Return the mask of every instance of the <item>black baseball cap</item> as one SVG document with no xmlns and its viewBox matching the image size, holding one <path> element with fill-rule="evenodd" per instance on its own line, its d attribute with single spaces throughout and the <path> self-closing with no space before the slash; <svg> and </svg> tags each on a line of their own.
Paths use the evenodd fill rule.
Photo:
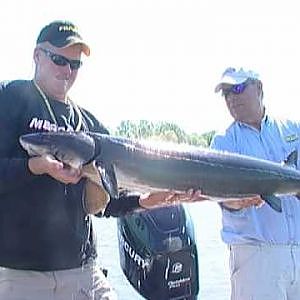
<svg viewBox="0 0 300 300">
<path fill-rule="evenodd" d="M 54 21 L 43 27 L 39 34 L 37 39 L 36 44 L 39 44 L 43 42 L 48 42 L 52 45 L 58 48 L 64 48 L 76 44 L 82 44 L 82 50 L 88 57 L 90 54 L 90 49 L 89 47 L 82 38 L 78 31 L 78 28 L 72 23 L 68 21 Z"/>
</svg>

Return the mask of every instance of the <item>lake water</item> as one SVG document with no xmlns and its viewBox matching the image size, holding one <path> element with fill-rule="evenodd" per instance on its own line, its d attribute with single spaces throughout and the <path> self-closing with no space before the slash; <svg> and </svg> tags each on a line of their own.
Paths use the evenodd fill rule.
<svg viewBox="0 0 300 300">
<path fill-rule="evenodd" d="M 230 299 L 230 289 L 228 263 L 228 252 L 227 248 L 220 238 L 221 214 L 220 209 L 217 204 L 207 201 L 201 203 L 188 205 L 189 210 L 194 222 L 195 230 L 197 238 L 197 242 L 199 259 L 200 291 L 198 296 L 198 300 L 209 300 L 213 299 L 222 300 L 226 300 Z M 112 218 L 105 219 L 94 218 L 94 223 L 98 239 L 98 246 L 99 260 L 101 265 L 109 270 L 108 278 L 116 290 L 120 300 L 144 299 L 134 289 L 127 280 L 123 273 L 119 263 L 119 256 L 116 219 Z"/>
</svg>

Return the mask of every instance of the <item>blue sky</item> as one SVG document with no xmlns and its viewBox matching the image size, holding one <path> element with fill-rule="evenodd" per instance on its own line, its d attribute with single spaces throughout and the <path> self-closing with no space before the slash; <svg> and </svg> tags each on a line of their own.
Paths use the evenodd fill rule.
<svg viewBox="0 0 300 300">
<path fill-rule="evenodd" d="M 258 0 L 249 1 L 185 0 L 124 0 L 90 1 L 78 2 L 66 0 L 39 1 L 35 0 L 22 1 L 10 0 L 3 3 L 0 13 L 2 27 L 0 29 L 2 47 L 0 79 L 31 78 L 33 73 L 32 54 L 37 34 L 43 25 L 55 19 L 70 19 L 78 25 L 92 49 L 91 57 L 85 60 L 77 82 L 71 92 L 73 99 L 90 110 L 108 126 L 113 127 L 123 119 L 136 120 L 140 119 L 173 121 L 189 132 L 193 131 L 201 133 L 209 130 L 221 128 L 231 121 L 221 97 L 214 94 L 213 90 L 224 68 L 228 66 L 241 66 L 254 69 L 261 74 L 265 90 L 265 102 L 272 114 L 293 118 L 298 118 L 300 51 L 300 19 L 295 1 L 273 2 Z"/>
</svg>

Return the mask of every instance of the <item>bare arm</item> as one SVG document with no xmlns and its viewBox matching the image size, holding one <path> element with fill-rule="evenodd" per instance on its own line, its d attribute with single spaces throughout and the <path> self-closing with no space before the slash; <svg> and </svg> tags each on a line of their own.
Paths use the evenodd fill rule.
<svg viewBox="0 0 300 300">
<path fill-rule="evenodd" d="M 256 195 L 256 196 L 244 198 L 236 200 L 229 200 L 222 202 L 221 206 L 226 209 L 231 210 L 239 210 L 245 208 L 247 208 L 253 206 L 259 207 L 264 204 L 264 202 L 259 195 Z"/>
<path fill-rule="evenodd" d="M 141 207 L 149 209 L 162 206 L 175 205 L 181 203 L 189 203 L 201 201 L 209 199 L 207 198 L 201 194 L 201 191 L 196 191 L 190 190 L 186 192 L 177 192 L 169 191 L 157 192 L 153 193 L 141 194 L 139 202 Z"/>
<path fill-rule="evenodd" d="M 165 206 L 174 205 L 182 203 L 188 203 L 200 201 L 207 200 L 207 198 L 201 195 L 200 191 L 191 191 L 181 193 L 170 191 L 154 192 L 152 193 L 142 194 L 126 191 L 121 191 L 119 198 L 110 200 L 104 212 L 104 216 L 109 217 L 109 216 L 118 217 L 143 209 L 151 209 Z"/>
</svg>

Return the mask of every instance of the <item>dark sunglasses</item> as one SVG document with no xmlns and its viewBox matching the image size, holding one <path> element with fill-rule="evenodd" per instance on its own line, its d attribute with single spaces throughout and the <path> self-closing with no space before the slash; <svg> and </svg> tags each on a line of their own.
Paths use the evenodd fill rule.
<svg viewBox="0 0 300 300">
<path fill-rule="evenodd" d="M 252 81 L 248 80 L 244 82 L 239 84 L 233 85 L 228 88 L 224 89 L 222 89 L 222 92 L 223 96 L 227 97 L 230 93 L 236 94 L 240 94 L 243 93 L 246 88 L 251 82 Z"/>
<path fill-rule="evenodd" d="M 61 55 L 57 54 L 54 53 L 49 50 L 42 48 L 38 48 L 43 52 L 50 58 L 53 63 L 59 66 L 65 66 L 68 64 L 70 65 L 70 69 L 72 70 L 76 70 L 80 68 L 82 65 L 82 61 L 78 60 L 72 60 L 65 57 Z"/>
</svg>

